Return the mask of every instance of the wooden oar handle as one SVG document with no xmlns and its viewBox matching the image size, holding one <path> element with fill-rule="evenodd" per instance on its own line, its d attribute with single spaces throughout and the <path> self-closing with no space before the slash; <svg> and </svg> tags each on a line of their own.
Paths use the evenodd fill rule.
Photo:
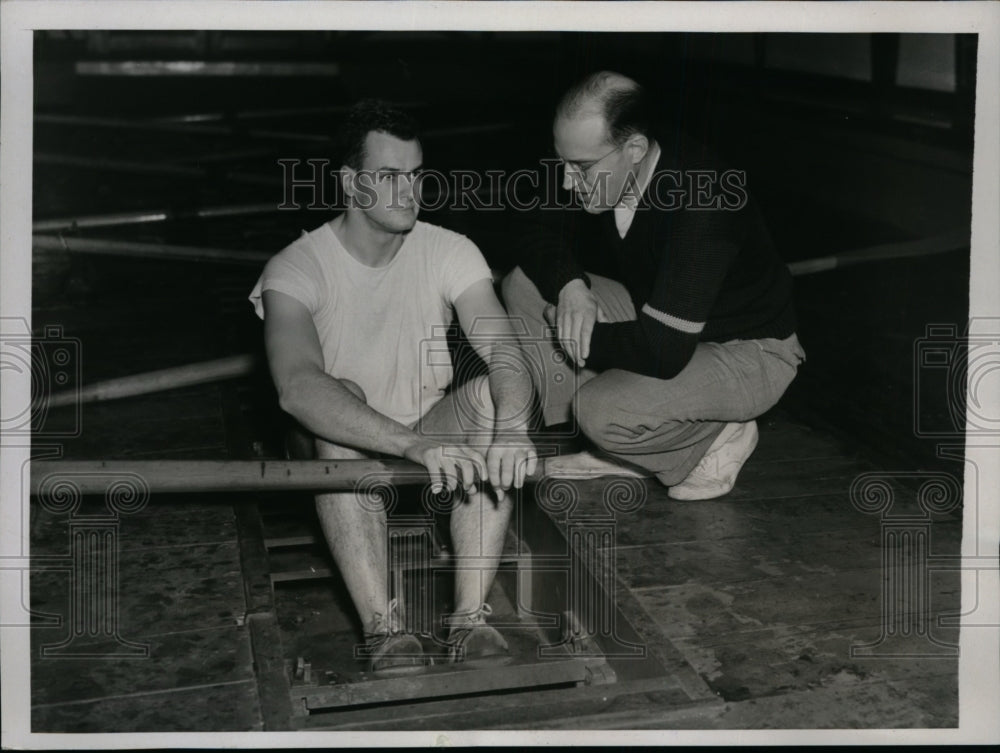
<svg viewBox="0 0 1000 753">
<path fill-rule="evenodd" d="M 31 462 L 31 495 L 51 494 L 57 485 L 79 494 L 104 494 L 112 483 L 130 480 L 136 487 L 154 493 L 193 493 L 271 491 L 356 491 L 382 484 L 397 486 L 430 483 L 429 475 L 424 467 L 405 460 L 235 460 L 94 460 L 90 461 L 47 460 Z M 544 462 L 540 461 L 538 470 L 531 478 L 536 481 L 542 474 Z"/>
</svg>

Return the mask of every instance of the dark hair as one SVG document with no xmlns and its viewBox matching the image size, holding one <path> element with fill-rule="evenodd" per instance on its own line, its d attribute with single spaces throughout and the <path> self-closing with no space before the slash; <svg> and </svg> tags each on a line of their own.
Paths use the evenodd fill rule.
<svg viewBox="0 0 1000 753">
<path fill-rule="evenodd" d="M 342 155 L 342 163 L 356 170 L 361 169 L 365 156 L 365 143 L 368 132 L 381 132 L 405 141 L 418 139 L 418 125 L 413 117 L 385 101 L 376 99 L 367 99 L 359 102 L 350 108 L 340 128 L 338 142 Z"/>
<path fill-rule="evenodd" d="M 564 95 L 557 108 L 557 115 L 569 118 L 574 117 L 587 110 L 599 112 L 607 124 L 609 141 L 616 146 L 621 146 L 632 134 L 639 133 L 650 137 L 654 124 L 652 109 L 646 90 L 640 84 L 620 74 L 603 71 L 591 75 L 573 85 Z"/>
</svg>

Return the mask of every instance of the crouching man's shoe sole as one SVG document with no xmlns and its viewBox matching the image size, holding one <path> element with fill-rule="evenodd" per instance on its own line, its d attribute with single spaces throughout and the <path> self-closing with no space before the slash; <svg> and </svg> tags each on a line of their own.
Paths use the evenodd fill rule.
<svg viewBox="0 0 1000 753">
<path fill-rule="evenodd" d="M 668 495 L 674 499 L 690 501 L 711 499 L 725 495 L 731 491 L 735 484 L 738 474 L 757 446 L 759 434 L 755 420 L 744 423 L 729 423 L 718 436 L 700 462 L 681 483 L 669 488 Z"/>
<path fill-rule="evenodd" d="M 547 458 L 543 467 L 545 476 L 566 480 L 583 480 L 608 476 L 622 476 L 638 478 L 645 478 L 653 475 L 640 468 L 632 467 L 609 456 L 600 456 L 590 451 L 581 452 Z"/>
</svg>

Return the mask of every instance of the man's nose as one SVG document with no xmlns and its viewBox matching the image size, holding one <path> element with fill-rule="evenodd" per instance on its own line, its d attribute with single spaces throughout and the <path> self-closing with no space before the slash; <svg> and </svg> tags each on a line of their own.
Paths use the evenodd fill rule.
<svg viewBox="0 0 1000 753">
<path fill-rule="evenodd" d="M 564 169 L 564 178 L 562 187 L 566 190 L 572 190 L 578 182 L 578 177 L 568 169 Z"/>
<path fill-rule="evenodd" d="M 416 181 L 415 175 L 402 175 L 398 183 L 399 196 L 404 199 L 410 199 L 415 193 L 414 188 Z"/>
</svg>

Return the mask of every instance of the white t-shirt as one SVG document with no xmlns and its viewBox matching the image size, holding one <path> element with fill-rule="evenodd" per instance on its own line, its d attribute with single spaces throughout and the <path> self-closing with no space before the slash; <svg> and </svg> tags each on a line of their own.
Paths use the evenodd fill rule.
<svg viewBox="0 0 1000 753">
<path fill-rule="evenodd" d="M 321 343 L 326 373 L 337 378 L 352 380 L 364 390 L 369 407 L 409 427 L 441 399 L 453 373 L 444 330 L 453 321 L 453 302 L 473 283 L 491 277 L 490 269 L 476 246 L 467 237 L 440 227 L 417 221 L 390 264 L 378 268 L 366 266 L 349 254 L 339 241 L 329 223 L 307 233 L 269 260 L 249 297 L 259 318 L 265 318 L 261 298 L 263 290 L 277 290 L 302 302 L 311 313 Z"/>
</svg>

